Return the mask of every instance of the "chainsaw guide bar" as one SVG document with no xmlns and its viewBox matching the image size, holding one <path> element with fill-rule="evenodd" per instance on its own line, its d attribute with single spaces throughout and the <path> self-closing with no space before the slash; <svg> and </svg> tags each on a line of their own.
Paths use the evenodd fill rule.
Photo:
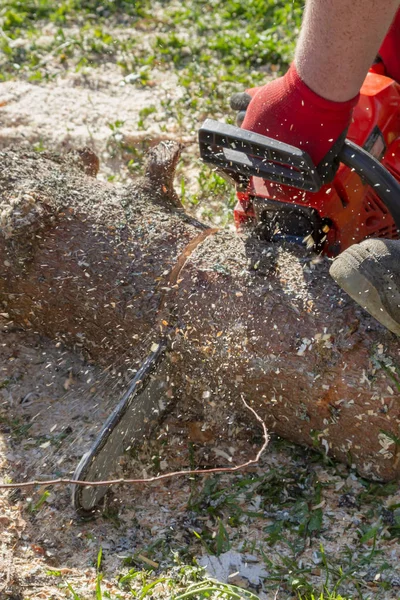
<svg viewBox="0 0 400 600">
<path fill-rule="evenodd" d="M 84 481 L 97 481 L 108 480 L 115 471 L 120 456 L 132 446 L 138 445 L 151 434 L 154 427 L 158 425 L 169 404 L 165 393 L 168 385 L 167 379 L 168 363 L 166 359 L 166 346 L 162 341 L 156 350 L 145 359 L 120 401 L 102 427 L 100 432 L 92 446 L 81 459 L 73 475 L 73 480 Z M 72 492 L 72 502 L 75 509 L 82 514 L 90 512 L 100 503 L 107 491 L 107 486 L 93 486 L 73 485 Z"/>
</svg>

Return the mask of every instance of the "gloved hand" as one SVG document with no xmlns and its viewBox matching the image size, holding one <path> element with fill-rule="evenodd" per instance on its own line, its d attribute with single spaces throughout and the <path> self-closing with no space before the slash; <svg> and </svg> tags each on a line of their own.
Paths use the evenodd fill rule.
<svg viewBox="0 0 400 600">
<path fill-rule="evenodd" d="M 338 153 L 345 138 L 351 119 L 353 109 L 358 100 L 358 96 L 346 102 L 334 102 L 321 97 L 308 87 L 301 79 L 293 62 L 287 73 L 282 77 L 263 86 L 246 90 L 246 92 L 233 95 L 231 99 L 231 107 L 239 112 L 237 122 L 244 129 L 259 133 L 292 145 L 308 152 L 318 169 L 323 172 L 325 163 L 332 167 L 333 159 Z"/>
</svg>

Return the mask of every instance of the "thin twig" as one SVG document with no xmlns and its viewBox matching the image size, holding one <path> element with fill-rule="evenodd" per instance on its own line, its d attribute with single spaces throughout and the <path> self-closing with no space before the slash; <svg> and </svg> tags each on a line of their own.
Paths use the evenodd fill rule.
<svg viewBox="0 0 400 600">
<path fill-rule="evenodd" d="M 68 485 L 70 484 L 91 487 L 110 486 L 124 484 L 142 484 L 151 483 L 175 477 L 193 475 L 202 475 L 214 473 L 224 473 L 235 472 L 258 463 L 261 456 L 268 446 L 269 440 L 268 432 L 265 423 L 252 407 L 250 407 L 242 396 L 242 400 L 246 408 L 251 412 L 261 425 L 263 430 L 263 444 L 256 456 L 245 463 L 232 467 L 221 467 L 208 469 L 194 470 L 186 470 L 171 472 L 165 474 L 143 479 L 126 479 L 122 478 L 118 479 L 101 481 L 85 481 L 61 478 L 50 480 L 35 480 L 24 482 L 5 484 L 0 484 L 0 489 L 7 489 L 24 488 L 36 486 L 45 486 Z"/>
</svg>

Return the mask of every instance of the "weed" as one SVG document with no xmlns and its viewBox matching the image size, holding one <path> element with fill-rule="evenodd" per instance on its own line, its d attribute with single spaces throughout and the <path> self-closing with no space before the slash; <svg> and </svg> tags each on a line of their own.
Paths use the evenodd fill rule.
<svg viewBox="0 0 400 600">
<path fill-rule="evenodd" d="M 33 151 L 38 152 L 42 152 L 46 151 L 46 148 L 44 144 L 42 139 L 39 140 L 39 141 L 32 145 L 32 147 Z M 32 80 L 31 77 L 30 80 Z"/>
<path fill-rule="evenodd" d="M 332 592 L 332 593 L 328 591 L 328 590 L 324 592 L 319 594 L 317 592 L 316 594 L 312 593 L 307 593 L 306 595 L 302 595 L 298 596 L 298 600 L 352 600 L 336 594 L 336 592 Z"/>
<path fill-rule="evenodd" d="M 157 112 L 157 108 L 156 107 L 152 105 L 144 108 L 139 111 L 139 115 L 138 126 L 139 129 L 144 129 L 145 127 L 145 122 L 148 116 L 149 116 Z"/>
<path fill-rule="evenodd" d="M 258 596 L 251 592 L 233 585 L 222 583 L 213 579 L 204 579 L 204 580 L 190 585 L 184 593 L 177 596 L 173 596 L 173 600 L 181 600 L 203 598 L 209 598 L 211 594 L 218 594 L 217 597 L 227 600 L 241 600 L 245 599 L 252 600 L 259 600 Z"/>
<path fill-rule="evenodd" d="M 28 431 L 32 427 L 33 423 L 24 423 L 18 418 L 11 418 L 8 416 L 0 415 L 0 425 L 2 425 L 11 431 L 12 435 L 18 440 L 24 439 Z"/>
<path fill-rule="evenodd" d="M 73 600 L 82 600 L 74 590 L 69 582 L 66 582 L 67 589 L 71 592 Z"/>
<path fill-rule="evenodd" d="M 0 390 L 3 389 L 7 388 L 9 385 L 13 383 L 12 379 L 6 379 L 1 382 L 0 383 Z"/>
<path fill-rule="evenodd" d="M 101 586 L 102 576 L 101 572 L 102 556 L 102 548 L 100 547 L 97 558 L 96 571 L 97 571 L 96 580 L 96 590 L 95 588 L 96 596 L 96 600 L 102 600 L 102 593 Z"/>
<path fill-rule="evenodd" d="M 45 502 L 50 495 L 50 492 L 47 490 L 43 492 L 38 501 L 34 504 L 31 501 L 28 506 L 28 511 L 32 513 L 34 513 L 38 512 Z"/>
</svg>

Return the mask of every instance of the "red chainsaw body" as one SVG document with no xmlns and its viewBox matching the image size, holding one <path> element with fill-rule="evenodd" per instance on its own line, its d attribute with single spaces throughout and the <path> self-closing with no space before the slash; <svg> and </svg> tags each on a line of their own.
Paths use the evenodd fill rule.
<svg viewBox="0 0 400 600">
<path fill-rule="evenodd" d="M 315 209 L 323 220 L 330 224 L 326 229 L 326 237 L 320 246 L 323 252 L 329 256 L 335 256 L 353 244 L 370 237 L 393 239 L 398 237 L 393 219 L 385 205 L 380 199 L 376 190 L 365 184 L 357 173 L 341 164 L 333 181 L 322 187 L 318 193 L 305 192 L 291 187 L 267 181 L 259 177 L 251 177 L 246 191 L 237 191 L 238 202 L 234 212 L 235 224 L 240 228 L 243 224 L 258 223 L 253 204 L 254 198 L 271 200 Z M 354 110 L 353 119 L 347 135 L 348 139 L 367 150 L 384 165 L 396 179 L 400 182 L 400 85 L 388 77 L 372 71 L 368 75 L 361 90 L 360 99 Z"/>
</svg>

